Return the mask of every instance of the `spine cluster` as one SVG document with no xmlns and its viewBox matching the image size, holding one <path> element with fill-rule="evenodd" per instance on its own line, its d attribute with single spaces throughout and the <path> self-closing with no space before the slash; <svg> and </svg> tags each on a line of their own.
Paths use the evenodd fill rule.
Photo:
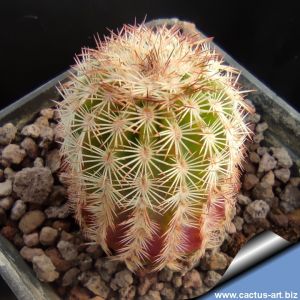
<svg viewBox="0 0 300 300">
<path fill-rule="evenodd" d="M 243 94 L 237 83 L 239 72 L 233 68 L 223 64 L 222 59 L 210 46 L 209 39 L 202 39 L 197 36 L 182 34 L 178 28 L 159 27 L 154 30 L 143 25 L 125 26 L 117 34 L 113 33 L 102 41 L 98 40 L 96 49 L 84 49 L 77 58 L 68 82 L 59 88 L 64 99 L 57 107 L 61 117 L 60 125 L 64 138 L 61 151 L 65 161 L 69 180 L 69 200 L 80 226 L 89 239 L 101 245 L 106 253 L 125 262 L 132 271 L 147 265 L 153 270 L 159 270 L 166 266 L 179 270 L 183 260 L 194 261 L 200 258 L 206 249 L 217 244 L 229 219 L 239 184 L 239 171 L 244 155 L 244 142 L 250 132 L 244 120 L 250 109 L 244 101 Z"/>
</svg>

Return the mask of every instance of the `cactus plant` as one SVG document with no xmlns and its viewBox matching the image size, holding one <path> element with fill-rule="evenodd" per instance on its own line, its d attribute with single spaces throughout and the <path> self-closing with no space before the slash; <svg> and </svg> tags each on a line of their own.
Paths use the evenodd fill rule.
<svg viewBox="0 0 300 300">
<path fill-rule="evenodd" d="M 102 246 L 103 250 L 114 259 L 123 260 L 131 270 L 148 267 L 152 270 L 159 270 L 166 266 L 176 270 L 180 269 L 184 261 L 195 262 L 202 256 L 205 250 L 218 244 L 230 219 L 235 201 L 235 195 L 239 187 L 239 174 L 245 151 L 244 142 L 251 133 L 244 117 L 252 110 L 243 99 L 245 91 L 241 91 L 238 82 L 239 71 L 224 64 L 222 58 L 210 45 L 210 39 L 183 33 L 175 26 L 168 28 L 164 26 L 152 29 L 142 24 L 132 26 L 126 25 L 117 33 L 112 33 L 102 41 L 98 37 L 96 49 L 83 49 L 81 54 L 77 56 L 69 80 L 59 88 L 63 98 L 58 108 L 61 120 L 60 127 L 64 138 L 61 149 L 69 184 L 69 201 L 78 222 L 88 239 Z"/>
</svg>

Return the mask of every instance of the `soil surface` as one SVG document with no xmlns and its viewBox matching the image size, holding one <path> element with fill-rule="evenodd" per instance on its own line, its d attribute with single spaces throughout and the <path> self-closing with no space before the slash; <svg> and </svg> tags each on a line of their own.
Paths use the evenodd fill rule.
<svg viewBox="0 0 300 300">
<path fill-rule="evenodd" d="M 31 265 L 37 276 L 41 281 L 50 283 L 62 299 L 75 300 L 91 299 L 95 300 L 108 299 L 126 299 L 159 300 L 188 299 L 201 295 L 216 285 L 238 251 L 251 237 L 265 230 L 272 230 L 290 241 L 295 242 L 300 239 L 300 185 L 299 168 L 284 148 L 269 147 L 264 140 L 264 133 L 268 128 L 268 124 L 261 119 L 260 115 L 254 114 L 248 117 L 248 121 L 252 123 L 255 134 L 252 142 L 247 143 L 249 155 L 244 164 L 244 172 L 241 178 L 241 189 L 237 197 L 236 209 L 232 215 L 232 221 L 226 230 L 226 235 L 220 247 L 206 252 L 204 256 L 196 266 L 185 266 L 183 273 L 174 272 L 166 268 L 156 274 L 131 273 L 124 264 L 108 260 L 100 247 L 85 240 L 68 209 L 66 187 L 64 183 L 64 175 L 60 170 L 61 163 L 59 152 L 61 138 L 57 130 L 58 117 L 52 108 L 42 110 L 32 123 L 18 130 L 13 124 L 7 124 L 0 128 L 0 226 L 1 234 L 11 241 L 20 252 L 21 256 Z"/>
</svg>

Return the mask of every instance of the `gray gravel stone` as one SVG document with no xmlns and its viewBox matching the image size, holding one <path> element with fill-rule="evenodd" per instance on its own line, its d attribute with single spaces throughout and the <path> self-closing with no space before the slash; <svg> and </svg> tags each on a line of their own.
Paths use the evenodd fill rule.
<svg viewBox="0 0 300 300">
<path fill-rule="evenodd" d="M 288 181 L 290 178 L 291 173 L 289 169 L 283 168 L 279 169 L 278 169 L 274 171 L 275 175 L 276 179 L 277 178 L 284 183 L 288 182 Z"/>
<path fill-rule="evenodd" d="M 243 218 L 239 217 L 241 216 L 237 216 L 233 219 L 233 223 L 234 223 L 237 230 L 237 231 L 241 231 L 243 226 L 244 221 Z"/>
<path fill-rule="evenodd" d="M 0 197 L 10 196 L 9 195 L 11 194 L 12 190 L 12 182 L 11 180 L 7 180 L 5 181 L 0 183 Z"/>
<path fill-rule="evenodd" d="M 10 218 L 15 221 L 18 220 L 25 214 L 26 210 L 26 204 L 21 200 L 17 200 L 14 204 L 11 211 Z"/>
<path fill-rule="evenodd" d="M 262 123 L 257 124 L 256 128 L 256 132 L 261 133 L 259 132 L 263 132 L 268 129 L 268 124 L 266 122 L 262 122 Z"/>
<path fill-rule="evenodd" d="M 265 153 L 262 157 L 259 164 L 258 171 L 259 172 L 267 172 L 275 168 L 277 163 L 277 162 L 269 153 Z"/>
<path fill-rule="evenodd" d="M 238 194 L 237 196 L 237 200 L 239 204 L 244 206 L 249 204 L 249 202 L 250 204 L 252 200 L 249 197 L 242 194 Z"/>
<path fill-rule="evenodd" d="M 261 182 L 257 184 L 252 191 L 252 197 L 255 199 L 261 199 L 268 200 L 274 198 L 274 194 L 272 188 L 269 184 Z"/>
<path fill-rule="evenodd" d="M 40 204 L 43 204 L 46 200 L 52 188 L 54 180 L 52 176 L 51 171 L 47 168 L 34 167 L 32 168 L 25 168 L 15 174 L 15 178 L 13 188 L 14 192 L 25 202 Z"/>
<path fill-rule="evenodd" d="M 255 200 L 247 206 L 244 212 L 244 220 L 248 223 L 254 223 L 260 219 L 262 219 L 266 218 L 267 215 L 270 210 L 270 208 L 268 204 L 265 201 L 261 200 Z"/>
<path fill-rule="evenodd" d="M 28 212 L 24 214 L 20 221 L 18 226 L 21 231 L 25 234 L 31 233 L 32 232 L 42 225 L 46 218 L 45 219 L 45 215 L 42 211 L 36 210 L 31 210 L 33 211 L 28 211 Z"/>
<path fill-rule="evenodd" d="M 106 300 L 110 291 L 106 284 L 101 278 L 98 274 L 94 273 L 96 274 L 91 275 L 87 281 L 84 285 L 84 286 L 96 295 L 97 295 L 104 298 Z"/>
<path fill-rule="evenodd" d="M 46 209 L 45 212 L 47 216 L 47 218 L 56 218 L 63 219 L 70 215 L 70 211 L 68 203 L 66 203 L 60 206 L 51 206 Z"/>
<path fill-rule="evenodd" d="M 69 286 L 76 283 L 77 279 L 77 275 L 79 275 L 80 271 L 78 268 L 74 267 L 70 269 L 64 274 L 64 275 L 62 279 L 62 286 Z"/>
<path fill-rule="evenodd" d="M 299 188 L 292 185 L 293 184 L 287 184 L 283 192 L 280 194 L 280 198 L 282 201 L 281 200 L 280 205 L 284 210 L 285 212 L 289 212 L 292 211 L 292 210 L 300 207 L 300 190 Z"/>
<path fill-rule="evenodd" d="M 5 210 L 9 210 L 12 206 L 14 202 L 14 199 L 12 197 L 8 196 L 6 197 L 5 197 L 1 199 L 0 200 L 0 207 L 4 209 Z"/>
<path fill-rule="evenodd" d="M 58 278 L 59 277 L 59 273 L 55 270 L 55 267 L 50 259 L 50 258 L 45 255 L 42 255 L 38 256 L 34 256 L 32 260 L 33 268 L 38 277 L 40 281 L 45 282 L 52 282 Z"/>
<path fill-rule="evenodd" d="M 278 166 L 281 167 L 286 168 L 290 168 L 293 164 L 293 162 L 286 149 L 284 148 L 279 148 L 271 147 L 272 153 L 273 151 L 273 156 L 277 159 L 278 163 Z"/>
<path fill-rule="evenodd" d="M 70 261 L 76 259 L 78 255 L 78 251 L 76 246 L 72 243 L 67 241 L 64 241 L 60 240 L 57 245 L 57 247 L 61 255 L 66 261 Z"/>
<path fill-rule="evenodd" d="M 11 123 L 6 123 L 4 126 L 0 127 L 0 145 L 6 145 L 12 142 L 15 138 L 17 132 L 17 128 Z"/>
<path fill-rule="evenodd" d="M 130 286 L 133 282 L 133 276 L 131 272 L 127 269 L 124 269 L 124 270 L 117 272 L 112 280 L 110 284 L 110 287 L 115 291 L 119 288 Z"/>
<path fill-rule="evenodd" d="M 221 279 L 222 277 L 220 274 L 214 271 L 208 271 L 204 279 L 204 282 L 206 286 L 211 287 L 215 286 Z"/>
</svg>

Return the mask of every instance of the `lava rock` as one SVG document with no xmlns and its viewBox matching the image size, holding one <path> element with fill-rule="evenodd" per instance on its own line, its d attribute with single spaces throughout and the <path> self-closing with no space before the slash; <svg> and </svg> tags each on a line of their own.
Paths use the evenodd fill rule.
<svg viewBox="0 0 300 300">
<path fill-rule="evenodd" d="M 237 196 L 237 200 L 239 204 L 244 206 L 249 204 L 249 202 L 250 204 L 252 200 L 249 197 L 242 194 L 238 194 Z"/>
<path fill-rule="evenodd" d="M 52 176 L 51 172 L 48 168 L 38 167 L 31 168 L 26 168 L 16 173 L 13 187 L 13 191 L 25 202 L 40 204 L 43 204 L 46 200 L 51 191 L 53 184 L 54 180 Z"/>
</svg>

